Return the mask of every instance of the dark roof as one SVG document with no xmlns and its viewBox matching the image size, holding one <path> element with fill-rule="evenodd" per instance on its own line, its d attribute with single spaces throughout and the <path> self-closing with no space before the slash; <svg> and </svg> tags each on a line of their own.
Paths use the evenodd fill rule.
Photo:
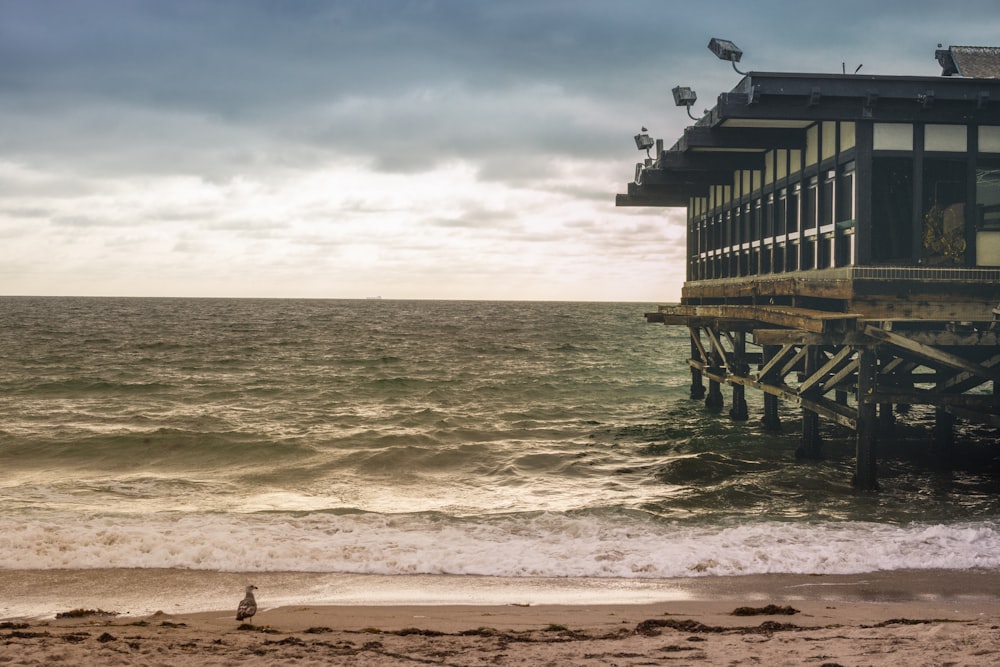
<svg viewBox="0 0 1000 667">
<path fill-rule="evenodd" d="M 955 47 L 939 53 L 939 60 L 950 61 L 954 53 L 959 59 L 954 73 L 967 73 L 969 58 L 963 58 L 973 51 L 980 53 L 979 63 L 995 62 L 995 76 L 959 76 L 902 76 L 749 72 L 732 91 L 718 96 L 716 105 L 685 130 L 675 144 L 645 164 L 637 165 L 635 180 L 628 185 L 628 192 L 617 197 L 618 206 L 685 206 L 690 196 L 703 196 L 710 185 L 731 183 L 734 169 L 763 169 L 765 152 L 775 148 L 804 148 L 808 126 L 820 121 L 960 123 L 1000 125 L 1000 48 Z"/>
<path fill-rule="evenodd" d="M 1000 78 L 1000 47 L 962 46 L 950 46 L 946 50 L 940 49 L 934 53 L 942 69 L 942 76 L 956 76 L 971 78 Z"/>
</svg>

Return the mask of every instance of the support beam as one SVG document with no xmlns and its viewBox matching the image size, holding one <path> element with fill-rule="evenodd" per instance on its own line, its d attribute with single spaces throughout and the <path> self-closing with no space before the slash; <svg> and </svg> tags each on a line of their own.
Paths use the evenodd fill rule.
<svg viewBox="0 0 1000 667">
<path fill-rule="evenodd" d="M 966 371 L 976 376 L 995 381 L 1000 381 L 1000 370 L 975 363 L 966 359 L 925 344 L 916 342 L 901 335 L 869 325 L 864 327 L 864 333 L 870 337 L 909 351 L 928 361 L 933 366 L 942 365 Z"/>
<path fill-rule="evenodd" d="M 823 382 L 829 374 L 854 353 L 853 349 L 846 345 L 821 367 L 814 373 L 807 378 L 800 384 L 799 389 L 800 393 L 808 392 L 812 387 Z"/>
<path fill-rule="evenodd" d="M 743 383 L 732 383 L 732 404 L 729 414 L 734 421 L 746 421 L 749 417 L 748 408 L 745 398 L 745 389 Z M 747 377 L 749 369 L 745 362 L 745 354 L 746 334 L 742 331 L 738 331 L 732 341 L 734 347 L 733 360 L 734 368 L 730 369 L 736 376 Z"/>
<path fill-rule="evenodd" d="M 690 359 L 689 364 L 699 366 L 704 376 L 721 383 L 740 383 L 773 395 L 790 404 L 801 407 L 805 407 L 823 417 L 852 430 L 856 428 L 855 410 L 839 405 L 833 401 L 827 400 L 820 397 L 809 399 L 801 397 L 795 389 L 786 385 L 776 385 L 764 384 L 751 378 L 746 378 L 735 376 L 728 376 L 713 373 L 708 366 L 697 361 Z"/>
<path fill-rule="evenodd" d="M 858 349 L 858 393 L 859 397 L 856 436 L 856 463 L 853 485 L 862 490 L 874 490 L 878 489 L 876 461 L 877 437 L 876 406 L 874 402 L 865 402 L 860 398 L 876 392 L 877 366 L 877 357 L 874 349 L 866 346 Z"/>
<path fill-rule="evenodd" d="M 693 365 L 689 365 L 691 374 L 690 398 L 698 400 L 703 399 L 705 395 L 705 390 L 701 370 Z M 699 358 L 704 358 L 704 351 L 700 344 L 698 328 L 693 327 L 689 327 L 691 338 L 691 359 L 695 360 Z"/>
<path fill-rule="evenodd" d="M 816 460 L 822 458 L 819 430 L 819 414 L 807 407 L 802 408 L 802 420 L 801 443 L 795 455 L 799 458 Z M 807 377 L 815 375 L 818 364 L 819 346 L 809 345 L 803 347 L 799 354 L 804 353 L 805 363 L 805 373 Z M 806 395 L 800 390 L 799 395 Z"/>
<path fill-rule="evenodd" d="M 769 381 L 773 369 L 785 359 L 787 355 L 795 353 L 794 345 L 790 344 L 786 344 L 781 347 L 779 351 L 775 352 L 771 358 L 765 362 L 758 374 L 759 381 Z M 782 374 L 776 379 L 783 380 L 785 374 Z"/>
<path fill-rule="evenodd" d="M 780 431 L 781 427 L 778 407 L 778 396 L 765 392 L 763 397 L 764 407 L 764 412 L 761 421 L 762 426 L 769 431 Z M 763 359 L 766 367 L 780 348 L 777 346 L 767 345 L 763 347 Z"/>
<path fill-rule="evenodd" d="M 705 407 L 710 410 L 717 411 L 722 409 L 724 401 L 721 391 L 720 385 L 723 380 L 715 378 L 725 378 L 725 369 L 723 361 L 718 350 L 718 342 L 710 328 L 706 326 L 706 331 L 713 343 L 713 348 L 709 355 L 711 361 L 711 365 L 708 369 L 709 385 L 708 393 L 705 399 Z"/>
</svg>

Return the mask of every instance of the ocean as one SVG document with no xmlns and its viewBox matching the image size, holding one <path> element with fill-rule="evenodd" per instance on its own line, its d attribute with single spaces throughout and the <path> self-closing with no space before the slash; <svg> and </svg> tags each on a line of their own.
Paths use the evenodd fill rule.
<svg viewBox="0 0 1000 667">
<path fill-rule="evenodd" d="M 934 469 L 919 454 L 931 415 L 911 414 L 902 454 L 880 461 L 880 493 L 852 490 L 853 442 L 850 432 L 824 424 L 824 461 L 796 462 L 797 411 L 782 404 L 783 433 L 766 433 L 756 421 L 762 411 L 760 393 L 747 391 L 751 420 L 737 423 L 689 398 L 688 337 L 685 328 L 648 324 L 642 315 L 656 304 L 610 303 L 2 297 L 0 312 L 0 570 L 175 570 L 238 573 L 308 573 L 343 577 L 376 576 L 383 587 L 437 575 L 547 581 L 569 578 L 633 592 L 668 578 L 775 573 L 842 574 L 929 568 L 953 570 L 1000 567 L 1000 490 L 995 467 L 958 461 L 948 470 Z"/>
</svg>

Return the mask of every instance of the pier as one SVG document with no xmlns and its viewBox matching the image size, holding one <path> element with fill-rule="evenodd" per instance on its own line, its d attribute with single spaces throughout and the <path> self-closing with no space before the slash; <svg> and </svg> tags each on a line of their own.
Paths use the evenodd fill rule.
<svg viewBox="0 0 1000 667">
<path fill-rule="evenodd" d="M 1000 48 L 952 47 L 934 53 L 942 73 L 926 77 L 750 72 L 666 149 L 643 132 L 635 137 L 637 148 L 648 151 L 617 206 L 684 207 L 687 221 L 686 277 L 679 305 L 664 305 L 646 319 L 690 331 L 691 398 L 704 401 L 708 411 L 722 411 L 728 399 L 728 418 L 748 421 L 746 388 L 764 391 L 762 425 L 780 429 L 778 400 L 801 409 L 800 458 L 821 458 L 820 418 L 854 430 L 856 446 L 855 487 L 877 489 L 878 442 L 892 437 L 897 414 L 914 405 L 932 406 L 935 417 L 931 437 L 935 453 L 947 461 L 953 446 L 956 419 L 1000 429 L 1000 77 Z M 673 90 L 676 104 L 690 109 L 697 94 L 681 86 Z M 717 56 L 737 62 L 742 52 L 733 47 Z"/>
</svg>

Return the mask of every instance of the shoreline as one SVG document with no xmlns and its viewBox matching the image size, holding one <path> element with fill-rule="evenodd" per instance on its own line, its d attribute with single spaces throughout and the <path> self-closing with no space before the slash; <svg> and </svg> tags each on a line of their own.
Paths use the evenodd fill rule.
<svg viewBox="0 0 1000 667">
<path fill-rule="evenodd" d="M 665 599 L 622 602 L 632 591 L 614 587 L 636 582 L 603 582 L 600 596 L 583 581 L 546 581 L 551 598 L 589 589 L 590 600 L 568 603 L 534 602 L 523 596 L 542 589 L 516 581 L 455 582 L 468 577 L 440 577 L 432 584 L 442 590 L 491 590 L 522 601 L 481 604 L 376 603 L 276 604 L 279 583 L 319 581 L 332 575 L 255 574 L 260 610 L 247 627 L 235 621 L 235 606 L 241 596 L 229 583 L 248 579 L 245 573 L 196 573 L 180 571 L 77 571 L 36 578 L 34 584 L 63 586 L 88 578 L 98 588 L 134 578 L 137 588 L 165 580 L 167 593 L 178 586 L 214 581 L 228 590 L 228 604 L 210 610 L 70 618 L 6 619 L 0 623 L 0 662 L 12 665 L 63 662 L 67 664 L 190 665 L 304 665 L 341 664 L 381 666 L 420 662 L 450 665 L 510 664 L 639 665 L 673 661 L 724 664 L 915 664 L 991 665 L 1000 662 L 1000 588 L 996 571 L 901 571 L 846 575 L 755 575 L 743 577 L 704 577 L 656 582 L 652 588 Z M 30 575 L 14 590 L 7 586 L 26 572 L 0 571 L 0 586 L 11 597 L 33 587 Z M 89 597 L 85 608 L 114 611 L 112 602 L 127 592 L 104 587 L 105 598 Z M 792 607 L 795 613 L 732 614 L 741 606 L 763 611 L 769 605 Z M 428 586 L 429 577 L 403 577 Z"/>
<path fill-rule="evenodd" d="M 445 606 L 633 605 L 731 600 L 780 602 L 803 601 L 897 602 L 1000 602 L 1000 572 L 993 570 L 894 570 L 845 575 L 765 574 L 734 576 L 704 576 L 664 579 L 520 578 L 457 575 L 360 575 L 292 572 L 256 572 L 250 573 L 165 569 L 85 569 L 77 570 L 0 570 L 0 620 L 20 618 L 41 619 L 76 608 L 100 608 L 131 618 L 157 613 L 186 614 L 225 609 L 235 604 L 247 583 L 257 584 L 260 609 L 295 606 L 431 607 Z"/>
</svg>

